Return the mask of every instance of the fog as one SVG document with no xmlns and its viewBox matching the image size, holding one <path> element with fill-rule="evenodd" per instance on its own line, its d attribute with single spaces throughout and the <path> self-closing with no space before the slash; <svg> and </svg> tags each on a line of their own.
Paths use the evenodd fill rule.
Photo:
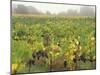
<svg viewBox="0 0 100 75">
<path fill-rule="evenodd" d="M 59 4 L 47 3 L 43 3 L 29 2 L 23 2 L 13 1 L 12 4 L 12 13 L 23 14 L 44 14 L 53 15 L 53 14 L 57 15 L 72 16 L 95 16 L 95 6 L 89 6 L 75 5 L 63 4 Z"/>
</svg>

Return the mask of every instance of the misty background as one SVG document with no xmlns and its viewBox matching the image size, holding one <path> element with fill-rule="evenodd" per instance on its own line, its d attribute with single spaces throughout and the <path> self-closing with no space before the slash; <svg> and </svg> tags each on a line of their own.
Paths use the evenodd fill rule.
<svg viewBox="0 0 100 75">
<path fill-rule="evenodd" d="M 90 6 L 76 5 L 69 5 L 65 4 L 67 5 L 63 4 L 56 4 L 44 3 L 40 3 L 26 2 L 17 2 L 13 1 L 12 4 L 12 14 L 27 14 L 40 15 L 38 14 L 43 15 L 52 15 L 67 16 L 93 16 L 94 18 L 95 14 L 95 6 Z"/>
</svg>

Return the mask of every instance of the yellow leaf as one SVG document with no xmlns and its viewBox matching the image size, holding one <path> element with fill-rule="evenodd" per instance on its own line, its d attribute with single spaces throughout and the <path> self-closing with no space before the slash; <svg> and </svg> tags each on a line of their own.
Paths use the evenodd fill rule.
<svg viewBox="0 0 100 75">
<path fill-rule="evenodd" d="M 12 64 L 12 72 L 17 69 L 18 65 L 19 64 Z"/>
<path fill-rule="evenodd" d="M 70 58 L 72 60 L 76 57 L 73 55 L 71 55 Z"/>
<path fill-rule="evenodd" d="M 97 59 L 96 58 L 96 56 L 93 56 L 93 60 Z"/>
<path fill-rule="evenodd" d="M 96 39 L 93 37 L 91 37 L 91 40 L 94 41 Z"/>
</svg>

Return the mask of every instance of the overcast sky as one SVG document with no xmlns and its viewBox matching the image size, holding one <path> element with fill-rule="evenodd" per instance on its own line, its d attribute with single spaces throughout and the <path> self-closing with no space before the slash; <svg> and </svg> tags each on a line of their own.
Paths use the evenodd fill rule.
<svg viewBox="0 0 100 75">
<path fill-rule="evenodd" d="M 80 7 L 82 6 L 78 5 L 69 5 L 65 4 L 67 5 L 63 4 L 56 4 L 46 3 L 42 3 L 28 2 L 23 2 L 13 1 L 12 4 L 15 5 L 22 4 L 26 6 L 32 6 L 45 13 L 46 12 L 48 11 L 52 13 L 56 13 L 56 14 L 60 12 L 64 12 L 63 11 L 65 12 L 70 9 L 77 10 L 79 12 L 80 11 Z M 91 7 L 93 7 L 92 5 Z"/>
</svg>

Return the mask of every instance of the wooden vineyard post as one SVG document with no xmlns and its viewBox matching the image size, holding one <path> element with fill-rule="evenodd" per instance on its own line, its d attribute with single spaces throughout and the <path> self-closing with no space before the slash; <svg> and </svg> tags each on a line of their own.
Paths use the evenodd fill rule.
<svg viewBox="0 0 100 75">
<path fill-rule="evenodd" d="M 79 68 L 78 60 L 79 60 L 80 48 L 80 41 L 77 45 L 76 43 L 77 50 L 75 54 L 76 63 L 75 64 L 75 69 L 78 70 Z"/>
<path fill-rule="evenodd" d="M 50 35 L 47 33 L 45 33 L 42 35 L 43 39 L 43 44 L 46 49 L 47 53 L 48 51 L 49 59 L 48 57 L 49 61 L 49 71 L 52 71 L 52 54 L 49 54 L 49 53 L 51 49 L 50 47 L 51 41 Z"/>
<path fill-rule="evenodd" d="M 50 60 L 49 71 L 52 71 L 52 53 L 50 56 Z"/>
</svg>

